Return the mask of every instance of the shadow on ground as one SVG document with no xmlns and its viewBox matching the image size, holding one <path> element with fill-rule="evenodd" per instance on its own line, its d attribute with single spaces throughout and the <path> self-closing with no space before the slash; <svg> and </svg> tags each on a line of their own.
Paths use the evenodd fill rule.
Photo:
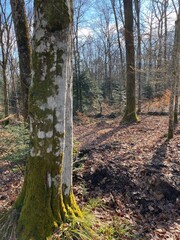
<svg viewBox="0 0 180 240">
<path fill-rule="evenodd" d="M 152 151 L 154 151 L 148 164 L 144 164 L 143 167 L 137 167 L 130 171 L 129 165 L 126 166 L 123 159 L 119 158 L 115 160 L 108 159 L 104 162 L 95 162 L 92 170 L 87 160 L 91 158 L 92 151 L 96 151 L 101 155 L 108 146 L 112 151 L 114 146 L 111 141 L 109 144 L 102 144 L 105 140 L 110 139 L 116 132 L 128 127 L 128 125 L 123 125 L 113 129 L 93 140 L 89 146 L 81 149 L 80 156 L 81 158 L 86 153 L 87 164 L 81 180 L 83 180 L 88 191 L 88 198 L 97 197 L 103 197 L 111 194 L 114 198 L 120 200 L 108 203 L 112 209 L 116 210 L 121 207 L 117 205 L 119 201 L 121 201 L 133 211 L 136 220 L 136 216 L 138 215 L 137 226 L 137 232 L 139 226 L 144 226 L 144 229 L 140 236 L 143 237 L 147 234 L 151 234 L 160 226 L 167 229 L 171 227 L 173 223 L 178 221 L 178 214 L 180 191 L 164 177 L 162 170 L 169 167 L 164 162 L 167 156 L 168 142 L 164 139 L 158 139 L 157 143 Z M 121 143 L 119 141 L 119 147 L 121 147 Z M 75 181 L 77 180 L 75 175 Z"/>
</svg>

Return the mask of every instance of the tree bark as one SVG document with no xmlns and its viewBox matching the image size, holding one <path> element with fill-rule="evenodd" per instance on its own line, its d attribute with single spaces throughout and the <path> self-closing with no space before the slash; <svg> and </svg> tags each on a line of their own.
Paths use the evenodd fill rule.
<svg viewBox="0 0 180 240">
<path fill-rule="evenodd" d="M 179 79 L 177 79 L 176 88 L 175 96 L 175 100 L 174 115 L 174 124 L 178 124 L 178 120 L 179 106 L 179 98 L 178 100 L 179 96 L 179 93 L 178 95 L 179 89 Z"/>
<path fill-rule="evenodd" d="M 172 60 L 172 68 L 173 74 L 171 86 L 171 92 L 169 110 L 169 122 L 168 135 L 168 139 L 169 139 L 173 138 L 174 132 L 174 123 L 175 125 L 174 112 L 175 107 L 174 104 L 175 102 L 176 88 L 179 76 L 178 69 L 179 69 L 180 53 L 180 43 L 179 45 L 180 39 L 180 8 L 177 21 L 175 23 L 175 31 L 174 44 Z"/>
<path fill-rule="evenodd" d="M 142 92 L 141 94 L 142 90 L 141 77 L 141 37 L 140 20 L 140 0 L 135 0 L 134 3 L 135 3 L 136 17 L 137 34 L 138 39 L 137 54 L 137 66 L 138 70 L 137 74 L 138 86 L 138 113 L 142 112 L 141 111 L 141 110 Z"/>
<path fill-rule="evenodd" d="M 43 240 L 51 236 L 53 230 L 63 222 L 76 216 L 81 216 L 81 213 L 75 202 L 72 192 L 70 196 L 66 194 L 67 198 L 64 198 L 62 187 L 62 170 L 64 158 L 65 137 L 66 115 L 67 111 L 65 110 L 67 89 L 68 79 L 72 79 L 70 62 L 72 51 L 71 37 L 72 11 L 72 1 L 55 0 L 49 1 L 44 4 L 44 0 L 35 0 L 34 5 L 34 30 L 32 59 L 33 75 L 29 98 L 30 132 L 30 153 L 25 181 L 22 192 L 15 205 L 20 212 L 18 223 L 17 234 L 19 240 L 27 240 L 31 239 L 38 240 Z"/>
<path fill-rule="evenodd" d="M 3 71 L 3 89 L 4 95 L 3 93 L 4 97 L 4 113 L 5 119 L 9 114 L 9 103 L 8 92 L 7 79 L 6 70 L 7 66 L 4 66 L 2 73 Z M 9 119 L 7 119 L 4 123 L 4 125 L 8 125 L 9 123 Z"/>
<path fill-rule="evenodd" d="M 0 65 L 2 68 L 3 87 L 4 107 L 4 113 L 5 119 L 9 114 L 9 101 L 7 73 L 7 71 L 9 55 L 12 45 L 11 36 L 10 34 L 12 25 L 12 20 L 10 14 L 7 15 L 5 10 L 7 6 L 6 5 L 6 1 L 4 4 L 0 2 L 0 46 L 1 56 Z M 6 125 L 9 123 L 9 119 L 7 117 L 7 121 L 4 121 L 4 125 Z"/>
<path fill-rule="evenodd" d="M 123 118 L 123 121 L 130 122 L 134 122 L 138 121 L 138 119 L 136 113 L 136 105 L 135 86 L 135 60 L 134 45 L 133 26 L 133 11 L 132 0 L 124 0 L 124 5 L 125 25 L 125 33 L 126 53 L 126 67 L 127 81 L 126 100 L 126 109 L 125 114 Z"/>
<path fill-rule="evenodd" d="M 14 23 L 15 30 L 18 49 L 19 59 L 20 74 L 23 103 L 23 113 L 24 121 L 28 121 L 28 100 L 29 88 L 31 80 L 31 50 L 29 32 L 26 14 L 24 0 L 10 0 L 12 12 L 12 15 Z"/>
<path fill-rule="evenodd" d="M 117 34 L 117 38 L 118 46 L 120 54 L 120 60 L 122 75 L 122 76 L 125 80 L 124 68 L 123 63 L 123 53 L 121 43 L 119 28 L 117 15 L 115 7 L 115 0 L 111 0 L 111 3 L 113 11 L 115 22 Z"/>
<path fill-rule="evenodd" d="M 75 215 L 79 216 L 81 215 L 80 210 L 77 204 L 76 203 L 73 193 L 72 185 L 73 185 L 72 179 L 73 169 L 73 100 L 72 95 L 73 97 L 72 88 L 73 77 L 72 62 L 72 51 L 70 51 L 67 57 L 67 61 L 68 69 L 66 79 L 67 77 L 67 88 L 65 114 L 66 114 L 65 119 L 65 141 L 64 154 L 64 158 L 62 170 L 62 192 L 63 202 L 66 203 L 66 204 L 69 209 L 73 209 L 73 211 Z M 69 42 L 69 46 L 71 50 L 72 48 L 72 40 L 70 37 Z M 72 25 L 70 25 L 69 29 L 70 33 L 68 34 L 72 35 Z"/>
</svg>

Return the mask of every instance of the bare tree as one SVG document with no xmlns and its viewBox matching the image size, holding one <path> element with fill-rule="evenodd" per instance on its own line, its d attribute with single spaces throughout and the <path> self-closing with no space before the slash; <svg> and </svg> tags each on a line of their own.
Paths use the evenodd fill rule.
<svg viewBox="0 0 180 240">
<path fill-rule="evenodd" d="M 123 121 L 131 122 L 138 121 L 138 119 L 136 113 L 136 105 L 135 86 L 135 60 L 134 45 L 133 26 L 133 9 L 132 0 L 124 0 L 124 5 L 125 25 L 125 32 L 126 52 L 126 67 L 127 81 L 126 100 L 127 98 L 126 105 L 126 109 L 125 114 L 123 118 Z"/>
<path fill-rule="evenodd" d="M 120 32 L 119 26 L 117 13 L 116 8 L 116 3 L 115 5 L 116 1 L 115 0 L 111 0 L 111 3 L 113 11 L 115 22 L 117 34 L 117 39 L 120 55 L 120 60 L 122 75 L 122 76 L 125 80 L 124 68 L 123 59 L 123 54 L 121 41 Z"/>
<path fill-rule="evenodd" d="M 136 15 L 135 22 L 136 22 L 137 36 L 138 41 L 137 52 L 137 71 L 138 87 L 138 113 L 142 112 L 141 111 L 142 92 L 141 75 L 141 36 L 140 19 L 140 7 L 141 3 L 140 0 L 135 0 L 134 2 Z"/>
<path fill-rule="evenodd" d="M 7 117 L 9 113 L 8 85 L 8 77 L 7 72 L 8 60 L 10 52 L 12 47 L 12 42 L 13 44 L 11 33 L 12 25 L 12 21 L 11 14 L 7 13 L 7 3 L 5 0 L 4 3 L 0 2 L 0 32 L 1 58 L 0 65 L 2 69 L 3 80 L 3 84 L 4 102 L 4 113 L 5 117 Z M 8 118 L 4 123 L 5 125 L 9 123 Z"/>
<path fill-rule="evenodd" d="M 31 80 L 31 50 L 29 32 L 27 20 L 25 7 L 24 0 L 11 0 L 10 3 L 11 3 L 12 15 L 14 23 L 15 30 L 17 42 L 19 57 L 20 75 L 22 92 L 23 102 L 23 112 L 24 120 L 27 121 L 28 119 L 28 100 L 29 88 Z"/>
<path fill-rule="evenodd" d="M 174 46 L 173 51 L 172 62 L 171 66 L 173 73 L 171 87 L 171 93 L 169 109 L 169 122 L 168 135 L 168 139 L 169 139 L 173 138 L 174 132 L 174 125 L 175 121 L 174 116 L 174 106 L 176 91 L 177 87 L 177 83 L 179 79 L 180 60 L 180 7 L 178 17 L 175 23 L 175 29 Z"/>
</svg>

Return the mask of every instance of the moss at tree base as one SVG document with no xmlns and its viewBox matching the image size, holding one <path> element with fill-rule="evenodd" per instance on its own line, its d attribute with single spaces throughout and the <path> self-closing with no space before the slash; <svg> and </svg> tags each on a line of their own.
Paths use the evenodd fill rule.
<svg viewBox="0 0 180 240">
<path fill-rule="evenodd" d="M 76 202 L 74 195 L 72 191 L 69 195 L 64 196 L 60 195 L 59 198 L 59 206 L 53 210 L 50 202 L 46 207 L 43 203 L 43 200 L 39 202 L 39 206 L 37 207 L 33 204 L 28 202 L 26 197 L 24 201 L 24 191 L 22 191 L 13 208 L 18 213 L 18 217 L 16 221 L 17 226 L 16 230 L 17 236 L 16 234 L 17 240 L 48 240 L 52 235 L 55 229 L 61 226 L 62 223 L 69 223 L 76 218 L 83 218 L 82 212 Z M 55 217 L 59 216 L 59 222 Z M 40 206 L 42 203 L 42 208 Z M 44 208 L 44 211 L 41 210 Z"/>
<path fill-rule="evenodd" d="M 77 205 L 75 197 L 72 191 L 71 191 L 69 195 L 64 195 L 63 198 L 64 205 L 66 209 L 67 213 L 70 218 L 72 217 L 72 218 L 76 217 L 81 218 L 83 217 L 82 213 L 78 205 Z"/>
<path fill-rule="evenodd" d="M 136 113 L 137 112 L 133 112 L 129 113 L 126 111 L 125 115 L 123 117 L 122 122 L 126 122 L 128 123 L 135 122 L 139 122 L 140 121 Z"/>
</svg>

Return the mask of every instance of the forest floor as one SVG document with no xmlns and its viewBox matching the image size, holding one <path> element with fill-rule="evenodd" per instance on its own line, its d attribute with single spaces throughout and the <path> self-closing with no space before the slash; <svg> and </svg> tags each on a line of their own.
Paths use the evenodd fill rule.
<svg viewBox="0 0 180 240">
<path fill-rule="evenodd" d="M 105 212 L 101 209 L 96 213 L 105 222 L 112 221 L 115 215 L 121 222 L 122 219 L 130 221 L 138 234 L 135 239 L 143 239 L 154 240 L 161 239 L 178 240 L 180 235 L 180 216 L 178 210 L 180 210 L 180 148 L 180 126 L 177 126 L 174 137 L 171 141 L 167 141 L 167 136 L 168 116 L 141 116 L 141 122 L 129 125 L 123 124 L 119 124 L 121 119 L 117 118 L 112 120 L 106 119 L 96 120 L 96 122 L 81 124 L 75 127 L 74 132 L 76 139 L 80 144 L 79 160 L 83 161 L 83 167 L 81 171 L 77 171 L 74 178 L 75 190 L 77 185 L 77 193 L 84 201 L 90 198 L 101 198 L 109 210 L 105 209 Z M 84 187 L 86 189 L 84 197 L 82 193 Z M 79 185 L 83 187 L 80 192 Z"/>
<path fill-rule="evenodd" d="M 180 125 L 176 127 L 174 138 L 167 142 L 168 116 L 152 116 L 142 115 L 140 123 L 130 124 L 120 124 L 120 117 L 110 119 L 105 117 L 97 119 L 82 116 L 75 120 L 74 129 L 75 143 L 78 147 L 78 154 L 75 159 L 74 178 L 74 191 L 80 205 L 86 205 L 89 199 L 101 199 L 101 204 L 92 210 L 96 217 L 107 226 L 111 226 L 113 222 L 117 222 L 130 225 L 134 236 L 130 237 L 116 238 L 102 238 L 102 240 L 113 239 L 166 240 L 179 240 L 180 232 L 180 216 L 178 210 L 180 210 L 180 174 Z M 0 169 L 1 188 L 0 197 L 1 210 L 7 209 L 13 204 L 21 188 L 23 180 L 23 170 L 22 163 L 15 162 L 4 160 L 1 156 Z M 0 155 L 7 159 L 8 153 L 10 146 L 5 146 L 6 139 L 12 136 L 5 128 L 0 128 Z"/>
</svg>

